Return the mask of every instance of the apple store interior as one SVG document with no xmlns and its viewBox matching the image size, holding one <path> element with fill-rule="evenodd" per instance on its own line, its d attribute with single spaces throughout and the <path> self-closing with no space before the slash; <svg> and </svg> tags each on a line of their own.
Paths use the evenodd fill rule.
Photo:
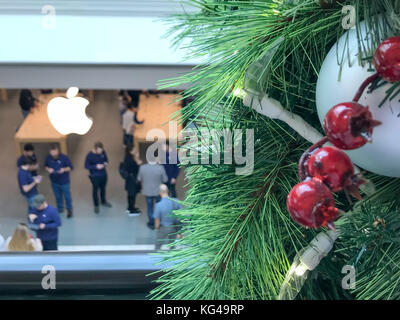
<svg viewBox="0 0 400 320">
<path fill-rule="evenodd" d="M 185 87 L 160 88 L 160 80 L 175 78 L 190 71 L 201 62 L 194 59 L 185 59 L 185 49 L 172 46 L 171 37 L 164 37 L 169 27 L 161 18 L 186 9 L 179 3 L 167 0 L 135 1 L 53 1 L 51 5 L 44 1 L 17 1 L 0 2 L 0 27 L 3 44 L 0 54 L 0 257 L 0 295 L 18 287 L 24 292 L 29 288 L 36 290 L 37 283 L 29 278 L 39 276 L 43 264 L 53 265 L 67 273 L 77 271 L 76 277 L 83 277 L 81 282 L 73 278 L 78 291 L 91 285 L 90 278 L 95 288 L 106 281 L 108 287 L 122 288 L 132 279 L 147 292 L 152 279 L 146 275 L 160 268 L 149 253 L 169 249 L 166 245 L 157 247 L 157 224 L 150 218 L 148 197 L 143 183 L 127 187 L 128 166 L 125 162 L 128 150 L 139 170 L 151 160 L 145 154 L 153 142 L 146 140 L 147 134 L 153 130 L 164 132 L 165 141 L 171 143 L 177 140 L 182 124 L 178 124 L 172 134 L 167 126 L 187 101 L 180 94 Z M 168 185 L 167 194 L 183 201 L 187 190 L 185 172 L 175 164 L 173 176 L 160 162 L 162 182 Z M 48 224 L 59 223 L 57 242 L 42 237 L 40 246 L 35 242 Z M 35 243 L 28 248 L 18 248 L 13 238 L 20 232 Z M 157 198 L 150 201 L 158 201 L 164 184 L 157 183 Z M 17 270 L 25 275 L 17 279 L 12 276 Z M 100 275 L 107 271 L 108 277 L 95 278 L 97 270 Z M 107 172 L 106 176 L 96 176 L 96 172 Z M 62 176 L 70 176 L 68 180 L 57 180 Z M 69 184 L 70 197 L 64 187 Z M 59 280 L 58 288 L 62 288 L 64 282 Z M 163 151 L 168 150 L 168 145 L 163 144 Z M 136 203 L 132 199 L 132 191 L 136 196 Z M 122 269 L 124 278 L 116 271 Z M 65 286 L 70 286 L 68 277 Z"/>
<path fill-rule="evenodd" d="M 127 203 L 123 180 L 118 171 L 119 165 L 124 159 L 125 149 L 123 145 L 121 119 L 119 106 L 120 102 L 119 91 L 113 90 L 84 91 L 88 97 L 89 103 L 86 109 L 86 114 L 93 119 L 93 125 L 85 135 L 71 134 L 67 136 L 67 155 L 70 159 L 74 168 L 70 174 L 73 205 L 73 217 L 68 219 L 65 212 L 61 214 L 62 225 L 59 229 L 59 250 L 150 250 L 154 248 L 155 240 L 155 232 L 146 226 L 147 220 L 145 197 L 138 193 L 135 205 L 143 212 L 138 216 L 127 215 Z M 18 187 L 16 162 L 19 155 L 18 148 L 23 149 L 25 144 L 15 145 L 16 136 L 27 124 L 36 125 L 32 118 L 40 115 L 40 110 L 33 110 L 31 115 L 24 119 L 19 104 L 21 90 L 3 90 L 3 98 L 0 103 L 0 124 L 2 150 L 0 154 L 2 166 L 2 177 L 0 184 L 1 199 L 0 204 L 1 219 L 0 226 L 0 234 L 5 238 L 12 235 L 19 222 L 27 222 L 26 201 L 21 195 Z M 107 191 L 107 200 L 112 204 L 111 208 L 101 207 L 98 214 L 94 213 L 92 199 L 92 188 L 84 165 L 86 156 L 96 141 L 101 141 L 109 159 Z M 44 177 L 38 188 L 39 193 L 45 195 L 49 204 L 57 207 L 48 173 L 43 166 L 52 142 L 32 142 L 39 166 L 38 174 Z M 169 100 L 177 94 L 171 93 L 150 94 L 150 95 L 141 94 L 139 98 L 139 107 L 138 118 L 141 119 L 141 108 L 149 108 L 168 107 Z M 59 88 L 48 94 L 43 94 L 39 89 L 31 89 L 32 95 L 45 102 L 52 96 L 66 96 Z M 184 174 L 182 170 L 177 180 L 177 194 L 180 199 L 184 199 Z M 147 142 L 139 142 L 139 154 L 144 164 Z M 42 130 L 46 123 L 40 122 L 35 130 Z M 144 117 L 145 122 L 151 123 L 153 119 Z M 30 142 L 28 134 L 24 141 Z M 145 100 L 151 101 L 151 105 L 147 104 Z"/>
</svg>

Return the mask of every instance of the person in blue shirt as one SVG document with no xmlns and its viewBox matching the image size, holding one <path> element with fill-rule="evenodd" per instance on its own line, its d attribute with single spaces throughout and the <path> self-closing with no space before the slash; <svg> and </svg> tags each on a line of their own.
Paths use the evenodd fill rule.
<svg viewBox="0 0 400 320">
<path fill-rule="evenodd" d="M 43 247 L 43 251 L 54 250 L 58 250 L 58 229 L 61 225 L 61 221 L 60 216 L 56 208 L 48 204 L 44 196 L 39 194 L 34 197 L 32 202 L 32 206 L 28 213 L 28 218 L 29 226 L 31 229 L 36 231 L 37 238 L 41 240 Z"/>
<path fill-rule="evenodd" d="M 64 198 L 65 202 L 67 211 L 67 218 L 71 218 L 73 216 L 72 205 L 72 200 L 70 188 L 70 173 L 73 169 L 73 165 L 68 157 L 60 152 L 57 145 L 52 145 L 49 152 L 49 155 L 46 157 L 44 166 L 50 175 L 51 184 L 54 195 L 56 199 L 57 207 L 59 213 L 63 213 L 64 209 Z"/>
<path fill-rule="evenodd" d="M 93 188 L 93 192 L 92 192 L 94 207 L 94 211 L 97 215 L 99 212 L 99 204 L 98 193 L 100 193 L 101 204 L 106 207 L 111 208 L 112 206 L 106 199 L 106 193 L 107 175 L 106 168 L 109 163 L 107 155 L 101 142 L 96 142 L 93 149 L 87 155 L 85 161 L 85 167 L 89 172 L 89 178 L 92 184 Z"/>
<path fill-rule="evenodd" d="M 182 209 L 182 207 L 175 198 L 171 198 L 168 196 L 169 192 L 168 188 L 165 184 L 161 184 L 159 188 L 160 195 L 161 199 L 155 206 L 154 216 L 155 228 L 157 232 L 156 249 L 157 250 L 161 249 L 162 244 L 168 244 L 172 242 L 177 238 L 176 234 L 179 230 L 180 221 L 176 217 L 172 211 Z"/>
<path fill-rule="evenodd" d="M 39 167 L 37 160 L 37 158 L 34 152 L 34 148 L 32 144 L 29 143 L 24 145 L 24 148 L 23 153 L 17 160 L 17 167 L 21 167 L 22 162 L 25 158 L 29 160 L 30 161 L 30 165 L 28 171 L 30 171 L 33 177 L 34 176 L 38 176 L 37 171 Z"/>
<path fill-rule="evenodd" d="M 170 192 L 171 197 L 176 198 L 177 198 L 176 185 L 176 181 L 180 171 L 179 164 L 180 163 L 178 157 L 177 152 L 173 150 L 170 146 L 169 142 L 167 141 L 164 146 L 163 150 L 164 152 L 162 158 L 162 163 L 166 172 L 168 178 L 168 182 L 166 184 Z"/>
<path fill-rule="evenodd" d="M 42 178 L 41 176 L 33 176 L 29 170 L 31 163 L 29 159 L 25 158 L 21 161 L 18 171 L 17 177 L 20 190 L 21 194 L 23 195 L 26 200 L 28 204 L 28 209 L 32 202 L 34 196 L 38 195 L 37 185 L 41 182 Z"/>
</svg>

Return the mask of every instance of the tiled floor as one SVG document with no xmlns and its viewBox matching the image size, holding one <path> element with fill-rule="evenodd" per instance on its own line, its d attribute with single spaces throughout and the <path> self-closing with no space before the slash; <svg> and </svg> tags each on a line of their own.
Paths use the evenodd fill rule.
<svg viewBox="0 0 400 320">
<path fill-rule="evenodd" d="M 94 120 L 94 125 L 86 136 L 70 135 L 68 140 L 69 155 L 76 169 L 71 173 L 74 210 L 75 217 L 71 219 L 62 218 L 62 226 L 60 230 L 59 245 L 64 246 L 70 246 L 81 245 L 86 246 L 111 245 L 121 245 L 125 246 L 154 244 L 155 238 L 155 232 L 146 227 L 147 217 L 144 197 L 140 194 L 137 198 L 137 205 L 144 213 L 138 217 L 129 217 L 125 214 L 126 206 L 126 194 L 123 187 L 123 181 L 118 172 L 118 165 L 123 158 L 122 135 L 119 119 L 119 114 L 116 91 L 96 91 L 94 101 L 89 104 L 87 112 Z M 19 90 L 10 90 L 8 102 L 0 102 L 0 234 L 6 238 L 11 235 L 17 223 L 26 221 L 26 204 L 19 191 L 16 179 L 17 169 L 15 163 L 16 159 L 14 142 L 13 138 L 17 127 L 22 122 L 22 117 L 18 103 Z M 98 140 L 102 141 L 110 159 L 108 189 L 108 199 L 114 206 L 110 209 L 101 208 L 100 215 L 94 215 L 91 197 L 91 187 L 87 172 L 84 168 L 84 160 L 87 153 L 92 147 L 93 143 Z M 54 198 L 47 175 L 42 168 L 40 172 L 44 177 L 44 181 L 40 185 L 39 191 L 47 196 L 50 204 L 55 205 Z M 41 166 L 47 153 L 48 146 L 44 144 L 35 144 L 36 152 Z M 184 192 L 182 187 L 184 183 L 183 172 L 179 177 L 177 186 L 179 198 L 182 199 Z"/>
</svg>

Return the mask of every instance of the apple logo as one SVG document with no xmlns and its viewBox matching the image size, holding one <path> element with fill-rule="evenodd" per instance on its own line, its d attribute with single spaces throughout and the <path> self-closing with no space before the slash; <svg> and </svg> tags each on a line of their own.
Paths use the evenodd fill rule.
<svg viewBox="0 0 400 320">
<path fill-rule="evenodd" d="M 55 129 L 60 133 L 66 135 L 72 133 L 83 135 L 87 133 L 93 124 L 93 120 L 86 115 L 86 108 L 89 103 L 87 99 L 80 97 L 76 97 L 80 89 L 76 87 L 70 87 L 66 93 L 67 98 L 57 97 L 50 100 L 47 109 L 48 118 Z"/>
</svg>

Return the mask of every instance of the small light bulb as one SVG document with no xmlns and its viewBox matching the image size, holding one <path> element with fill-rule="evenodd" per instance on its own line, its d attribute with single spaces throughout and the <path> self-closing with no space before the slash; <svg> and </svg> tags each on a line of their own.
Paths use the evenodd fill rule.
<svg viewBox="0 0 400 320">
<path fill-rule="evenodd" d="M 301 263 L 295 268 L 294 273 L 298 276 L 303 276 L 308 269 L 306 265 L 302 263 Z"/>
<path fill-rule="evenodd" d="M 233 95 L 237 97 L 243 98 L 245 94 L 245 91 L 241 88 L 237 88 L 233 91 Z"/>
</svg>

